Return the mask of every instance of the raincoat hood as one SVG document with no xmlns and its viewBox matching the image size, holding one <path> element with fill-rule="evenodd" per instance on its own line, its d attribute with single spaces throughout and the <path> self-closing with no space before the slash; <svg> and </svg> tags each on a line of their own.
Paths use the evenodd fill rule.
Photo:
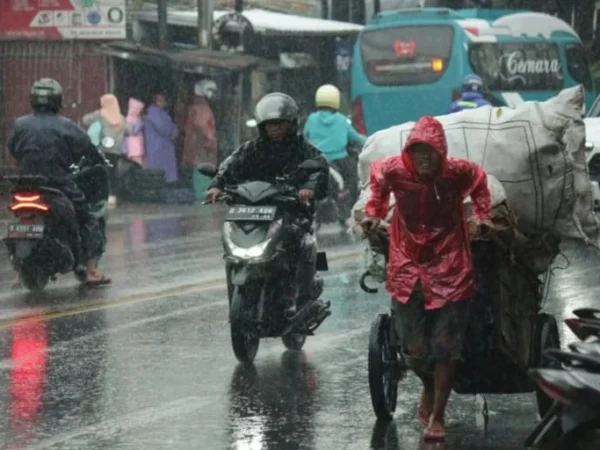
<svg viewBox="0 0 600 450">
<path fill-rule="evenodd" d="M 337 112 L 324 110 L 320 110 L 315 113 L 319 122 L 325 127 L 331 127 L 335 122 L 336 124 L 336 116 Z"/>
<path fill-rule="evenodd" d="M 130 98 L 128 104 L 127 122 L 131 124 L 135 124 L 141 120 L 141 114 L 145 106 L 143 102 L 134 98 Z"/>
<path fill-rule="evenodd" d="M 413 145 L 420 143 L 424 143 L 434 148 L 440 156 L 442 166 L 446 165 L 447 157 L 447 143 L 443 125 L 438 120 L 431 116 L 425 116 L 418 120 L 409 135 L 405 145 L 402 150 L 402 161 L 409 172 L 414 175 L 416 174 L 411 157 L 408 152 Z"/>
<path fill-rule="evenodd" d="M 113 94 L 107 94 L 102 96 L 100 100 L 101 106 L 100 110 L 102 118 L 107 122 L 117 131 L 121 131 L 123 128 L 122 117 L 119 105 L 118 100 Z"/>
</svg>

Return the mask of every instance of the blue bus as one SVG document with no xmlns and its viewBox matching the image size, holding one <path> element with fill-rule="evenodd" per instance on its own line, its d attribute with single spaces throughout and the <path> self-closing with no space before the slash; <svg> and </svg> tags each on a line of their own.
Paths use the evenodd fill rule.
<svg viewBox="0 0 600 450">
<path fill-rule="evenodd" d="M 525 101 L 542 101 L 554 96 L 564 88 L 581 84 L 585 87 L 586 105 L 589 109 L 595 98 L 595 88 L 579 37 L 567 23 L 553 16 L 525 11 L 484 9 L 417 8 L 380 13 L 362 29 L 355 46 L 351 74 L 351 92 L 353 123 L 359 132 L 369 134 L 404 122 L 416 120 L 425 114 L 444 115 L 452 101 L 458 97 L 462 78 L 471 72 L 480 75 L 486 84 L 489 98 L 493 105 L 513 107 Z"/>
</svg>

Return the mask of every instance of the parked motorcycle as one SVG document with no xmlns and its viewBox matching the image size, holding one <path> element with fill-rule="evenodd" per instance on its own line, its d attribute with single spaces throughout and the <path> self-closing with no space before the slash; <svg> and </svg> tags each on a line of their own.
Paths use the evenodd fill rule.
<svg viewBox="0 0 600 450">
<path fill-rule="evenodd" d="M 560 368 L 546 369 L 532 369 L 531 375 L 541 389 L 554 400 L 553 406 L 526 439 L 526 446 L 543 449 L 561 450 L 565 449 L 573 450 L 597 448 L 600 440 L 600 311 L 588 308 L 574 311 L 577 317 L 564 320 L 578 337 L 586 342 L 575 342 L 569 346 L 570 352 L 553 349 L 545 352 L 545 356 L 556 361 Z"/>
<path fill-rule="evenodd" d="M 330 303 L 319 299 L 323 289 L 323 279 L 316 277 L 316 271 L 327 271 L 326 253 L 317 251 L 315 238 L 312 231 L 313 211 L 298 202 L 296 187 L 301 177 L 322 168 L 318 163 L 309 160 L 301 165 L 295 173 L 277 180 L 275 184 L 259 181 L 253 181 L 226 187 L 220 199 L 228 204 L 223 227 L 223 244 L 225 255 L 232 348 L 239 362 L 247 363 L 253 361 L 257 353 L 260 339 L 268 337 L 281 337 L 287 349 L 298 350 L 302 348 L 307 337 L 312 334 L 330 314 Z M 297 312 L 291 318 L 286 314 L 284 294 L 293 286 L 310 286 L 311 293 L 309 302 L 297 305 Z M 218 168 L 211 164 L 202 164 L 197 168 L 204 176 L 215 177 Z M 300 254 L 289 254 L 290 245 L 295 246 Z"/>
<path fill-rule="evenodd" d="M 74 206 L 63 192 L 52 185 L 50 180 L 42 176 L 12 176 L 5 178 L 12 183 L 12 202 L 9 208 L 13 213 L 16 221 L 8 225 L 8 234 L 4 241 L 13 262 L 13 266 L 19 273 L 22 283 L 28 290 L 38 292 L 43 290 L 50 279 L 54 281 L 57 274 L 65 274 L 74 270 L 76 258 L 68 237 L 69 224 L 78 223 L 78 218 Z M 99 220 L 101 229 L 105 228 L 105 219 L 108 207 L 109 185 L 107 167 L 111 165 L 105 160 L 104 164 L 93 164 L 84 157 L 77 164 L 73 164 L 70 168 L 76 183 L 85 195 L 89 205 L 89 213 Z M 104 137 L 103 146 L 115 145 L 112 138 Z M 86 273 L 75 272 L 77 279 L 81 282 L 85 281 Z"/>
</svg>

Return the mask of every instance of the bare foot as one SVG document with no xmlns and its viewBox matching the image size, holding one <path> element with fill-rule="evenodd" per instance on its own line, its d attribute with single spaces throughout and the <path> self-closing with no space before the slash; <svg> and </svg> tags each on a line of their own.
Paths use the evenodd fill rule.
<svg viewBox="0 0 600 450">
<path fill-rule="evenodd" d="M 425 431 L 424 436 L 424 441 L 440 441 L 445 440 L 446 436 L 446 431 L 444 425 L 444 421 L 437 419 L 432 416 L 428 426 Z"/>
<path fill-rule="evenodd" d="M 420 404 L 418 408 L 417 417 L 420 422 L 425 426 L 428 426 L 433 409 L 434 401 L 434 392 L 432 389 L 428 389 L 424 387 L 422 393 Z"/>
<path fill-rule="evenodd" d="M 91 285 L 100 285 L 109 284 L 113 281 L 110 277 L 105 275 L 98 271 L 88 271 L 87 276 L 86 284 Z"/>
</svg>

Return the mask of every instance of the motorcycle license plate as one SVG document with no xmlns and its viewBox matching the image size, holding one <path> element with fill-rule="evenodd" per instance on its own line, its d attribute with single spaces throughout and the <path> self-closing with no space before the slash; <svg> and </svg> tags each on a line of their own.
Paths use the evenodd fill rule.
<svg viewBox="0 0 600 450">
<path fill-rule="evenodd" d="M 255 206 L 235 205 L 228 208 L 225 217 L 225 221 L 271 221 L 274 219 L 276 212 L 276 206 Z"/>
<path fill-rule="evenodd" d="M 8 229 L 8 239 L 17 239 L 21 238 L 32 239 L 39 239 L 43 238 L 45 228 L 43 224 L 9 224 Z"/>
</svg>

